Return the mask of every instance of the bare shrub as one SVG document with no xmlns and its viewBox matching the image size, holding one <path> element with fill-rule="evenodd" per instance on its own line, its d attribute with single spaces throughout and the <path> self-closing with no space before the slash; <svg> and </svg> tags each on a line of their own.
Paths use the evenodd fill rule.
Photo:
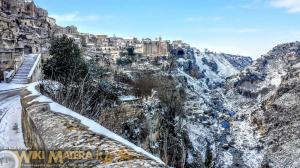
<svg viewBox="0 0 300 168">
<path fill-rule="evenodd" d="M 114 79 L 117 83 L 118 82 L 131 85 L 133 84 L 132 78 L 131 80 L 126 74 L 122 73 L 118 73 L 114 74 Z"/>
<path fill-rule="evenodd" d="M 73 84 L 67 85 L 63 85 L 58 82 L 45 81 L 40 83 L 39 88 L 41 93 L 51 98 L 58 103 L 79 113 L 88 117 L 98 117 L 105 108 L 110 108 L 118 98 L 116 92 L 109 90 L 110 88 L 106 85 L 102 84 L 98 84 L 90 81 L 83 81 L 77 85 Z"/>
<path fill-rule="evenodd" d="M 147 75 L 133 82 L 132 84 L 134 95 L 137 97 L 144 97 L 151 96 L 152 90 L 157 87 L 158 83 L 159 84 L 153 76 Z"/>
<path fill-rule="evenodd" d="M 170 76 L 158 76 L 153 80 L 151 80 L 155 82 L 154 89 L 157 91 L 157 95 L 160 100 L 161 104 L 162 110 L 158 115 L 159 124 L 158 128 L 158 132 L 159 132 L 157 141 L 159 142 L 159 152 L 161 157 L 166 164 L 175 167 L 185 167 L 188 148 L 190 142 L 189 141 L 186 131 L 183 127 L 182 121 L 184 117 L 183 116 L 183 108 L 186 97 L 186 94 L 184 90 L 174 78 Z"/>
</svg>

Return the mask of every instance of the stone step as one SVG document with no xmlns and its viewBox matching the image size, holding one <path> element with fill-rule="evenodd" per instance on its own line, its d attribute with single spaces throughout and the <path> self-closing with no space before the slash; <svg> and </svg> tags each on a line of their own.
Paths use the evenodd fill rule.
<svg viewBox="0 0 300 168">
<path fill-rule="evenodd" d="M 27 81 L 27 79 L 21 79 L 15 78 L 11 81 Z"/>
<path fill-rule="evenodd" d="M 15 77 L 20 76 L 28 76 L 28 74 L 26 73 L 22 73 L 24 74 L 17 73 L 15 76 Z"/>
<path fill-rule="evenodd" d="M 30 71 L 28 70 L 20 70 L 22 71 L 18 71 L 17 74 L 29 74 Z"/>
<path fill-rule="evenodd" d="M 25 66 L 24 67 L 20 67 L 20 69 L 31 69 L 31 67 Z"/>
<path fill-rule="evenodd" d="M 20 70 L 26 70 L 30 71 L 32 69 L 30 68 L 20 68 Z"/>
<path fill-rule="evenodd" d="M 27 68 L 22 67 L 24 68 L 19 68 L 19 70 L 30 70 L 32 68 L 29 68 L 25 67 Z"/>
<path fill-rule="evenodd" d="M 13 81 L 15 80 L 16 81 L 27 81 L 27 79 L 24 79 L 14 78 Z"/>
<path fill-rule="evenodd" d="M 22 76 L 20 77 L 27 76 L 29 75 L 24 73 L 25 74 L 18 74 L 18 72 L 15 76 L 15 77 Z"/>
<path fill-rule="evenodd" d="M 28 68 L 19 68 L 18 72 L 19 71 L 30 71 L 30 69 Z"/>
<path fill-rule="evenodd" d="M 18 84 L 28 84 L 28 82 L 13 82 L 11 83 Z"/>
<path fill-rule="evenodd" d="M 22 64 L 21 67 L 26 67 L 33 66 L 33 64 Z"/>
<path fill-rule="evenodd" d="M 11 81 L 14 83 L 28 83 L 27 80 L 23 79 L 16 79 Z"/>
<path fill-rule="evenodd" d="M 23 62 L 24 64 L 29 63 L 33 63 L 35 61 L 31 61 L 27 60 Z"/>
<path fill-rule="evenodd" d="M 36 61 L 34 60 L 26 60 L 22 62 L 26 64 L 27 63 L 34 63 Z"/>
<path fill-rule="evenodd" d="M 31 71 L 29 70 L 20 70 L 16 73 L 29 73 Z"/>
<path fill-rule="evenodd" d="M 15 79 L 27 79 L 27 76 L 15 76 L 14 80 Z"/>
<path fill-rule="evenodd" d="M 34 62 L 36 60 L 30 60 L 26 59 L 22 62 L 27 63 Z"/>
<path fill-rule="evenodd" d="M 30 70 L 20 70 L 16 73 L 18 74 L 19 73 L 26 74 L 30 72 Z"/>
<path fill-rule="evenodd" d="M 33 65 L 33 62 L 29 62 L 25 64 L 22 64 L 22 67 L 24 65 L 28 65 L 29 64 Z"/>
<path fill-rule="evenodd" d="M 28 64 L 30 63 L 26 64 L 22 64 L 21 68 L 22 67 L 31 66 L 31 67 L 35 64 L 30 64 L 32 63 Z"/>
<path fill-rule="evenodd" d="M 19 84 L 27 84 L 28 83 L 27 80 L 12 80 L 12 83 Z"/>
<path fill-rule="evenodd" d="M 21 68 L 22 67 L 31 66 L 35 65 L 31 63 L 29 64 L 22 64 Z"/>
<path fill-rule="evenodd" d="M 19 74 L 26 74 L 30 72 L 31 71 L 24 70 L 20 70 L 16 73 Z"/>
<path fill-rule="evenodd" d="M 26 84 L 28 83 L 27 78 L 37 58 L 36 56 L 28 55 L 29 56 L 25 56 L 22 64 L 14 77 L 12 81 L 12 83 L 21 84 Z"/>
</svg>

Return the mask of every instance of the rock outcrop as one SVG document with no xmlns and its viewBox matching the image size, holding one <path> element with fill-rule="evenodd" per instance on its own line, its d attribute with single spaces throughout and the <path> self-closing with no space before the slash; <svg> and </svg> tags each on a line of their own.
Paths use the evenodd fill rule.
<svg viewBox="0 0 300 168">
<path fill-rule="evenodd" d="M 297 86 L 299 82 L 300 42 L 283 44 L 279 45 L 268 53 L 257 60 L 248 68 L 243 71 L 239 74 L 228 79 L 226 89 L 226 97 L 225 105 L 237 112 L 237 116 L 230 124 L 236 126 L 232 133 L 235 143 L 233 147 L 242 152 L 241 158 L 246 165 L 250 167 L 299 167 L 299 132 L 296 127 L 299 121 L 299 90 Z"/>
<path fill-rule="evenodd" d="M 300 133 L 299 127 L 300 115 L 300 108 L 299 104 L 300 100 L 300 68 L 298 63 L 291 67 L 288 72 L 283 78 L 282 82 L 278 88 L 276 93 L 274 94 L 268 99 L 263 102 L 263 114 L 264 122 L 262 123 L 266 130 L 264 138 L 266 146 L 265 157 L 266 165 L 273 167 L 281 167 L 281 165 L 285 165 L 288 167 L 300 167 L 300 139 L 299 141 Z"/>
<path fill-rule="evenodd" d="M 185 167 L 224 166 L 229 147 L 237 159 L 240 158 L 240 152 L 230 147 L 232 141 L 226 139 L 230 134 L 230 120 L 235 117 L 236 113 L 223 105 L 224 100 L 223 89 L 227 77 L 238 74 L 240 70 L 250 65 L 252 61 L 250 58 L 209 52 L 201 52 L 194 48 L 187 50 L 185 55 L 173 56 L 176 61 L 176 67 L 175 65 L 169 74 L 168 61 L 162 61 L 155 65 L 138 62 L 128 67 L 124 66 L 119 69 L 122 74 L 122 81 L 120 76 L 117 78 L 119 86 L 124 86 L 125 90 L 131 90 L 136 88 L 128 88 L 128 84 L 124 85 L 123 81 L 131 81 L 128 83 L 133 83 L 147 76 L 154 76 L 164 78 L 171 78 L 175 83 L 173 94 L 182 89 L 185 93 L 181 101 L 180 113 L 175 115 L 168 114 L 165 106 L 157 95 L 161 90 L 157 89 L 165 84 L 164 80 L 157 81 L 158 88 L 154 88 L 151 96 L 142 97 L 138 100 L 127 103 L 123 103 L 119 108 L 103 112 L 99 117 L 99 122 L 119 134 L 150 152 L 159 155 L 166 162 L 170 165 L 176 167 Z M 174 143 L 169 143 L 170 147 L 164 145 L 169 144 L 164 134 L 169 130 L 163 126 L 166 119 L 175 126 L 176 133 L 172 134 Z M 172 153 L 165 153 L 166 149 L 171 148 L 179 144 L 181 145 L 177 149 L 180 154 Z M 176 161 L 169 161 L 172 157 L 177 157 Z M 123 94 L 133 94 L 131 92 Z M 116 125 L 111 123 L 117 123 Z"/>
</svg>

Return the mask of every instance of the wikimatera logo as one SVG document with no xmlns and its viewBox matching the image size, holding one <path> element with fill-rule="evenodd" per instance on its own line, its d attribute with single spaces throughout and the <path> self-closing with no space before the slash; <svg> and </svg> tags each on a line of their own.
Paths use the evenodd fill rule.
<svg viewBox="0 0 300 168">
<path fill-rule="evenodd" d="M 97 160 L 100 162 L 105 162 L 106 157 L 107 158 L 112 156 L 111 155 L 104 151 L 30 151 L 26 150 L 22 151 L 6 150 L 4 151 L 0 151 L 0 168 L 19 168 L 29 166 L 44 165 L 42 166 L 48 165 L 50 166 L 68 163 L 70 163 L 73 161 L 83 161 L 81 162 L 93 161 Z"/>
</svg>

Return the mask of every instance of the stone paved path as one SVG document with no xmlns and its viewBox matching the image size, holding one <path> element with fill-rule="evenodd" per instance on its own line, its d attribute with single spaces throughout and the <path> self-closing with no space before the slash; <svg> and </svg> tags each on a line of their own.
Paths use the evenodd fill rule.
<svg viewBox="0 0 300 168">
<path fill-rule="evenodd" d="M 0 150 L 7 149 L 26 149 L 24 142 L 22 130 L 21 117 L 21 107 L 20 100 L 19 91 L 10 91 L 12 92 L 0 93 Z"/>
</svg>

